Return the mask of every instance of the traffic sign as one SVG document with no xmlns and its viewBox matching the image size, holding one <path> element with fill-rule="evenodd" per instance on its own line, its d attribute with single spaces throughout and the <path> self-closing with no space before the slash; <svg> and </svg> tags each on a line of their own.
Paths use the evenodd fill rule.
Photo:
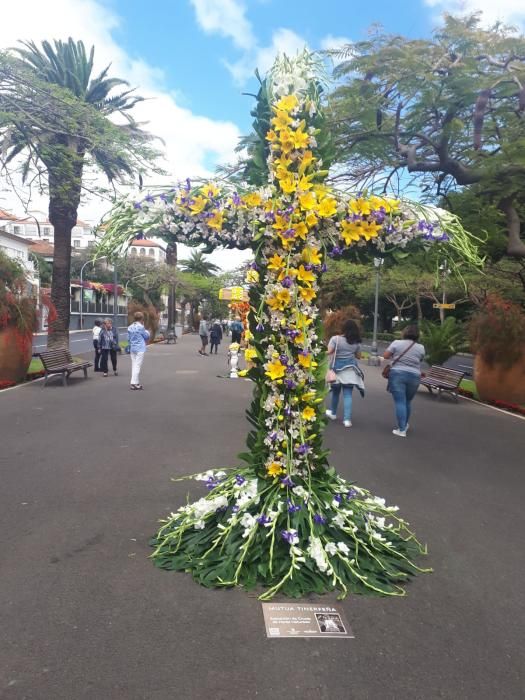
<svg viewBox="0 0 525 700">
<path fill-rule="evenodd" d="M 456 304 L 454 303 L 434 303 L 433 306 L 434 309 L 454 309 L 456 308 Z"/>
</svg>

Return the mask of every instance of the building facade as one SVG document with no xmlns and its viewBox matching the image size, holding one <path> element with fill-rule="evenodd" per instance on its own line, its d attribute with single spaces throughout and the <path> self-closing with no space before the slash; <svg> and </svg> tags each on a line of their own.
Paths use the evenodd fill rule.
<svg viewBox="0 0 525 700">
<path fill-rule="evenodd" d="M 33 241 L 40 241 L 54 245 L 54 228 L 43 212 L 35 211 L 29 216 L 20 217 L 15 214 L 0 209 L 0 226 L 9 232 L 22 238 Z M 77 249 L 86 248 L 95 243 L 95 236 L 93 232 L 93 227 L 88 223 L 78 220 L 72 231 L 72 248 Z"/>
</svg>

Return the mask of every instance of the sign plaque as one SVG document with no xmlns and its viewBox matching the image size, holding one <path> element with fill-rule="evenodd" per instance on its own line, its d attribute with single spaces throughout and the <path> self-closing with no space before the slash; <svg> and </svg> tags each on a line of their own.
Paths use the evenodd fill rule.
<svg viewBox="0 0 525 700">
<path fill-rule="evenodd" d="M 262 603 L 263 612 L 267 636 L 269 638 L 299 637 L 334 638 L 354 638 L 354 634 L 348 624 L 340 607 L 326 604 L 322 605 L 302 603 Z"/>
<path fill-rule="evenodd" d="M 454 309 L 456 308 L 456 304 L 454 303 L 434 303 L 432 308 L 439 309 Z"/>
</svg>

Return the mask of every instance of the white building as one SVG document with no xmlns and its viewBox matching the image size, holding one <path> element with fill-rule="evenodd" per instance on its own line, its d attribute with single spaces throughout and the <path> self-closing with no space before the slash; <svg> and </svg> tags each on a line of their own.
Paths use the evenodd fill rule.
<svg viewBox="0 0 525 700">
<path fill-rule="evenodd" d="M 128 253 L 129 256 L 134 257 L 138 256 L 147 258 L 158 263 L 165 262 L 166 258 L 166 248 L 160 243 L 151 239 L 134 239 L 131 244 Z"/>
<path fill-rule="evenodd" d="M 43 212 L 35 211 L 30 216 L 20 217 L 4 210 L 0 209 L 0 226 L 7 230 L 8 232 L 26 239 L 54 244 L 54 228 Z M 71 244 L 73 248 L 86 248 L 95 242 L 95 237 L 91 225 L 82 221 L 78 220 L 76 225 L 72 231 L 72 242 Z"/>
<path fill-rule="evenodd" d="M 23 238 L 0 228 L 0 250 L 19 263 L 25 269 L 28 286 L 27 292 L 28 296 L 33 296 L 38 297 L 39 291 L 39 280 L 38 271 L 34 263 L 29 258 L 30 246 L 30 242 Z"/>
</svg>

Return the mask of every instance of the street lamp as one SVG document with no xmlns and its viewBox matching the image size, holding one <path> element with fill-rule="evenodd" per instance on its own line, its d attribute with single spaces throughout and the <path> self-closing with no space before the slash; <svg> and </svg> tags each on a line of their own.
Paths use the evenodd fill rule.
<svg viewBox="0 0 525 700">
<path fill-rule="evenodd" d="M 86 266 L 90 264 L 95 265 L 95 261 L 89 260 L 81 266 L 80 275 L 80 284 L 81 288 L 80 297 L 80 329 L 83 329 L 83 271 Z M 98 257 L 97 260 L 104 259 L 107 257 L 102 255 L 99 259 Z"/>
<path fill-rule="evenodd" d="M 377 336 L 378 326 L 378 303 L 379 297 L 380 275 L 381 267 L 384 263 L 384 259 L 375 257 L 374 260 L 374 265 L 376 269 L 375 290 L 374 313 L 373 336 L 371 350 L 368 361 L 369 366 L 370 365 L 376 366 L 380 364 L 380 360 L 378 354 Z"/>
<path fill-rule="evenodd" d="M 448 269 L 448 264 L 446 258 L 443 263 L 439 266 L 439 270 L 441 275 L 442 281 L 442 303 L 439 309 L 440 319 L 441 326 L 444 322 L 445 318 L 446 290 L 446 281 L 449 274 L 451 274 L 451 270 Z"/>
</svg>

